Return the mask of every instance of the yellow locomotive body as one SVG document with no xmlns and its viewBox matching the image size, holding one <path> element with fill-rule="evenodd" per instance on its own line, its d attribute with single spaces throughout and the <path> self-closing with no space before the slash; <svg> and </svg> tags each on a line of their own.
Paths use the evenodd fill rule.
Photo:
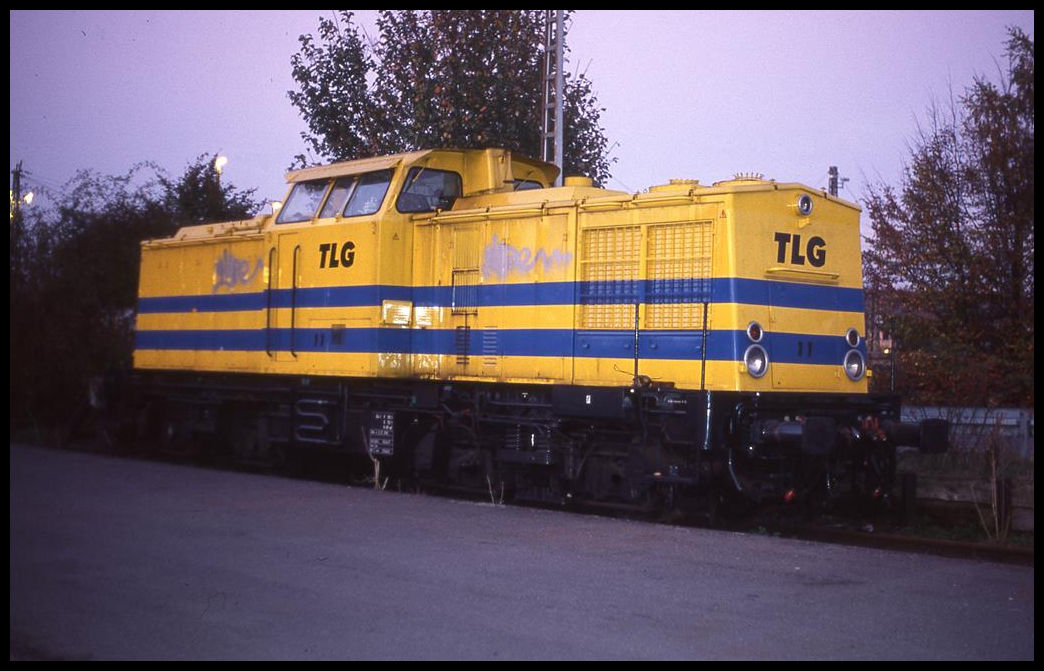
<svg viewBox="0 0 1044 671">
<path fill-rule="evenodd" d="M 844 355 L 865 345 L 844 342 L 849 329 L 863 334 L 863 314 L 857 206 L 800 185 L 742 178 L 709 186 L 679 180 L 634 196 L 568 181 L 565 187 L 545 188 L 554 177 L 554 167 L 513 159 L 506 152 L 438 150 L 301 170 L 289 175 L 296 188 L 318 184 L 313 213 L 282 224 L 275 217 L 182 229 L 172 238 L 143 244 L 136 364 L 137 368 L 302 375 L 391 377 L 608 386 L 630 385 L 635 369 L 635 333 L 638 375 L 687 389 L 866 393 L 866 377 L 844 374 Z M 378 173 L 388 176 L 383 202 L 369 214 L 320 217 L 329 183 Z M 462 195 L 445 211 L 400 212 L 397 200 L 410 173 L 459 177 Z M 760 324 L 768 374 L 753 377 L 743 361 L 750 323 Z M 514 190 L 514 173 L 526 173 L 541 189 Z M 798 210 L 802 196 L 813 203 L 808 215 Z"/>
<path fill-rule="evenodd" d="M 207 402 L 195 400 L 162 420 L 191 432 L 208 427 L 238 445 L 255 429 L 267 438 L 246 440 L 255 451 L 318 443 L 399 461 L 411 473 L 437 469 L 439 450 L 480 462 L 486 478 L 513 470 L 512 484 L 529 483 L 533 466 L 555 473 L 545 479 L 571 490 L 595 444 L 635 429 L 621 441 L 646 465 L 634 468 L 634 454 L 607 460 L 587 491 L 605 499 L 625 472 L 628 489 L 643 491 L 677 485 L 699 486 L 727 465 L 732 485 L 747 492 L 780 489 L 750 483 L 777 454 L 742 471 L 736 452 L 758 444 L 823 457 L 864 440 L 867 421 L 894 423 L 897 404 L 867 396 L 858 206 L 806 186 L 746 176 L 710 185 L 679 179 L 636 195 L 592 187 L 589 180 L 570 178 L 555 188 L 556 167 L 498 150 L 441 149 L 307 168 L 288 174 L 291 190 L 279 213 L 246 221 L 183 228 L 170 239 L 143 242 L 134 368 L 184 385 L 188 374 Z M 272 379 L 296 388 L 286 399 L 272 396 Z M 243 401 L 243 379 L 265 390 Z M 265 408 L 243 421 L 243 407 Z M 807 423 L 806 408 L 823 421 Z M 405 437 L 420 422 L 419 437 Z"/>
</svg>

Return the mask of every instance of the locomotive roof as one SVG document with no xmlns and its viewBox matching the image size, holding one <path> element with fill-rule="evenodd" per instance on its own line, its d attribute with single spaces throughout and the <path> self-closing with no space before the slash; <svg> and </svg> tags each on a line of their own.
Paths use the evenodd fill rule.
<svg viewBox="0 0 1044 671">
<path fill-rule="evenodd" d="M 285 175 L 288 183 L 368 172 L 391 168 L 402 162 L 412 163 L 432 153 L 433 149 L 420 151 L 346 161 L 311 167 L 290 171 Z"/>
<path fill-rule="evenodd" d="M 488 160 L 494 157 L 510 157 L 510 162 L 519 166 L 528 166 L 527 175 L 518 175 L 518 177 L 527 178 L 535 173 L 551 184 L 557 176 L 560 170 L 555 165 L 501 149 L 465 149 L 441 148 L 423 150 L 333 163 L 290 171 L 286 175 L 287 182 L 290 183 L 370 172 L 385 169 L 393 168 L 400 164 L 415 164 L 427 158 L 441 154 L 464 154 L 466 162 L 477 161 L 476 168 L 484 160 Z"/>
</svg>

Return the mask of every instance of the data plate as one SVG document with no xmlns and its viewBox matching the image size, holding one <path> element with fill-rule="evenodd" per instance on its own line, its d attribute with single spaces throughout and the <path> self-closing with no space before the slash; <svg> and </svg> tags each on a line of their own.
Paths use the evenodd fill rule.
<svg viewBox="0 0 1044 671">
<path fill-rule="evenodd" d="M 392 456 L 394 452 L 394 431 L 395 417 L 393 412 L 387 411 L 376 411 L 371 414 L 371 421 L 369 429 L 369 451 L 373 456 L 382 457 Z"/>
</svg>

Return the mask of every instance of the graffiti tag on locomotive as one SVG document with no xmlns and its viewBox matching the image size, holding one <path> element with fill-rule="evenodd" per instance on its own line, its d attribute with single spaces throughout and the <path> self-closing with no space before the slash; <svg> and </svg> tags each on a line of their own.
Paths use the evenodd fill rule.
<svg viewBox="0 0 1044 671">
<path fill-rule="evenodd" d="M 500 490 L 517 498 L 649 506 L 742 501 L 886 499 L 893 487 L 897 444 L 934 452 L 947 449 L 943 423 L 901 424 L 899 398 L 868 394 L 858 206 L 804 185 L 747 177 L 709 184 L 680 179 L 634 194 L 595 188 L 588 179 L 570 178 L 555 188 L 556 167 L 496 149 L 423 151 L 302 169 L 288 174 L 289 193 L 279 213 L 242 221 L 184 228 L 170 238 L 143 242 L 134 362 L 147 429 L 160 439 L 226 451 L 240 459 L 274 464 L 308 449 L 356 455 L 363 466 L 379 463 L 385 476 L 420 484 Z"/>
</svg>

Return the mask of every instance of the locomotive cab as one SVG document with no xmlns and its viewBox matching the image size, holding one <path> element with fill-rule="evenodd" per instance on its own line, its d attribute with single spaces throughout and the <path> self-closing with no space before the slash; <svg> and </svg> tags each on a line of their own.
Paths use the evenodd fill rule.
<svg viewBox="0 0 1044 671">
<path fill-rule="evenodd" d="M 382 219 L 399 214 L 407 215 L 453 209 L 457 199 L 489 194 L 548 188 L 559 172 L 553 165 L 511 155 L 507 150 L 494 149 L 463 151 L 445 149 L 416 152 L 388 157 L 350 161 L 292 171 L 287 176 L 291 189 L 275 220 L 276 225 L 323 219 L 375 215 Z"/>
</svg>

